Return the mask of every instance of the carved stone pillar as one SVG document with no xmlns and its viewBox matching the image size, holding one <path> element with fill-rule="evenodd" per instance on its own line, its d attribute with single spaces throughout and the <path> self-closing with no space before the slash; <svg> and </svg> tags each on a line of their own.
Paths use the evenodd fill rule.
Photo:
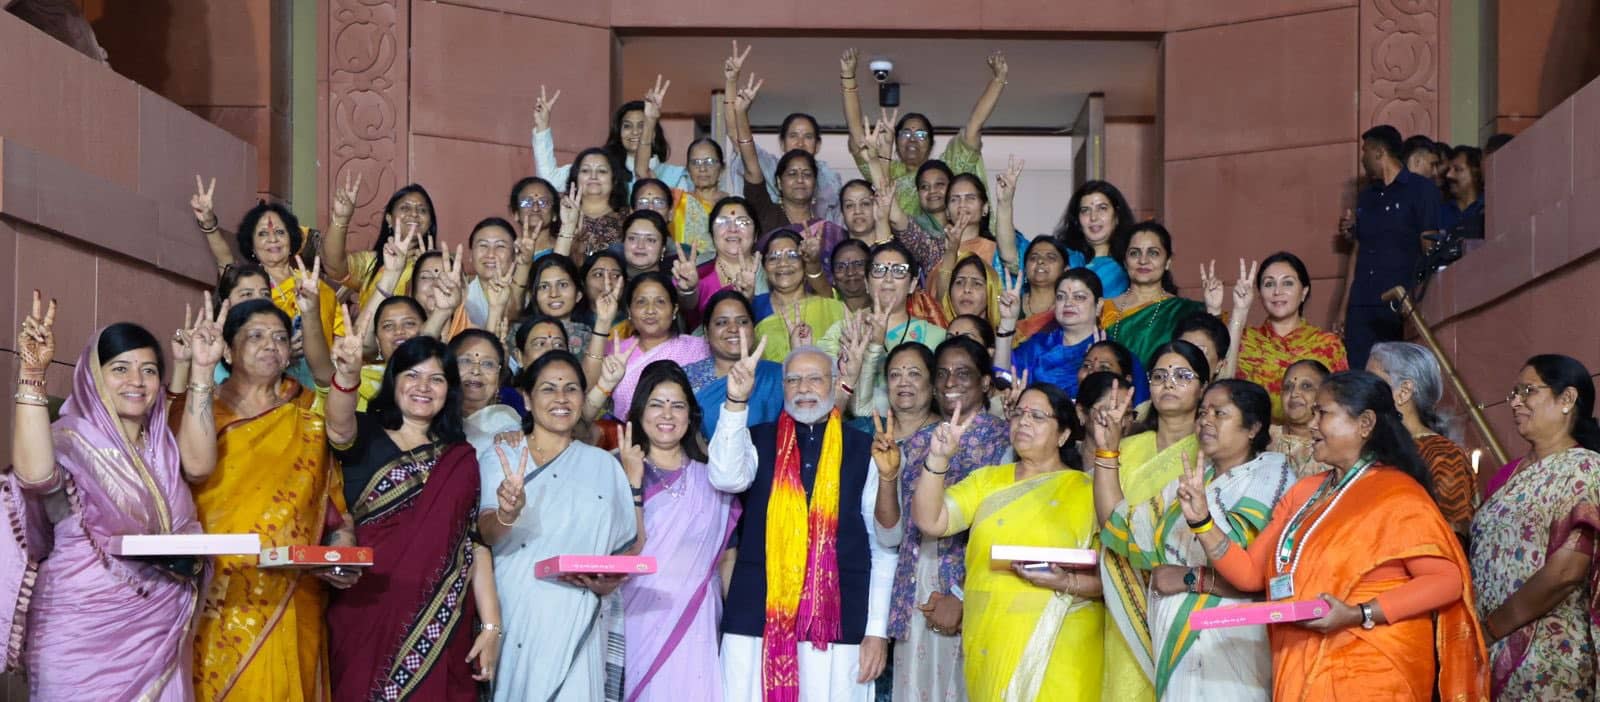
<svg viewBox="0 0 1600 702">
<path fill-rule="evenodd" d="M 1444 117 L 1441 99 L 1441 29 L 1443 21 L 1439 0 L 1361 0 L 1359 15 L 1360 32 L 1359 125 L 1362 130 L 1381 124 L 1391 124 L 1404 135 L 1422 134 L 1435 138 L 1441 137 Z"/>
<path fill-rule="evenodd" d="M 321 148 L 322 166 L 318 183 L 325 198 L 333 186 L 359 174 L 362 178 L 361 192 L 351 224 L 352 249 L 372 242 L 381 224 L 383 205 L 393 191 L 409 182 L 408 56 L 409 34 L 409 3 L 405 0 L 335 0 L 323 6 L 326 12 L 326 104 L 318 113 L 326 140 Z M 326 208 L 317 214 L 320 225 L 327 226 Z"/>
</svg>

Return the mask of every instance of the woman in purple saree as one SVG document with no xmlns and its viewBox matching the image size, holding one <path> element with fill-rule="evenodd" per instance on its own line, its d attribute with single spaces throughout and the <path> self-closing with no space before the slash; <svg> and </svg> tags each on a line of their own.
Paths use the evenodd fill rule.
<svg viewBox="0 0 1600 702">
<path fill-rule="evenodd" d="M 626 634 L 626 698 L 628 702 L 672 701 L 691 691 L 705 702 L 721 701 L 721 670 L 717 653 L 722 591 L 717 565 L 740 511 L 733 495 L 716 490 L 709 482 L 705 451 L 700 442 L 701 412 L 684 371 L 672 361 L 656 361 L 644 368 L 630 416 L 620 460 L 631 482 L 643 487 L 644 555 L 656 557 L 659 569 L 655 575 L 627 580 L 622 585 Z"/>
<path fill-rule="evenodd" d="M 17 385 L 11 469 L 0 477 L 0 499 L 11 534 L 0 541 L 0 621 L 8 635 L 0 644 L 6 666 L 26 668 L 32 701 L 75 699 L 178 701 L 192 700 L 192 641 L 203 571 L 200 563 L 126 559 L 110 554 L 116 536 L 201 532 L 186 479 L 202 479 L 215 467 L 215 448 L 210 403 L 190 402 L 176 437 L 169 428 L 161 381 L 163 363 L 158 340 L 142 327 L 120 322 L 97 332 L 76 363 L 72 389 L 54 425 L 49 420 L 45 375 L 54 354 L 54 301 L 44 313 L 36 290 L 31 314 L 23 322 L 17 346 L 21 368 Z M 210 379 L 221 348 L 220 328 L 206 320 L 192 328 L 197 378 Z"/>
</svg>

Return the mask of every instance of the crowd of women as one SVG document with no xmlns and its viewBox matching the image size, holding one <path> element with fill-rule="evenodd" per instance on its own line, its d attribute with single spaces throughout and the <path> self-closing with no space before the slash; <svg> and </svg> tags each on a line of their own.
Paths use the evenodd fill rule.
<svg viewBox="0 0 1600 702">
<path fill-rule="evenodd" d="M 1240 263 L 1231 287 L 1204 261 L 1201 300 L 1180 297 L 1171 274 L 1183 226 L 1138 221 L 1114 184 L 1090 181 L 1071 194 L 1056 231 L 1019 233 L 1010 217 L 1022 162 L 989 180 L 982 165 L 982 127 L 1007 84 L 1002 55 L 971 116 L 934 156 L 935 126 L 922 114 L 863 116 L 853 50 L 839 61 L 851 151 L 863 178 L 843 181 L 814 155 L 821 136 L 810 114 L 790 115 L 769 151 L 752 136 L 747 113 L 760 87 L 737 46 L 725 63 L 728 140 L 696 139 L 677 167 L 658 123 L 666 82 L 616 111 L 608 141 L 559 166 L 548 124 L 560 92 L 542 95 L 534 115 L 535 175 L 510 185 L 506 209 L 463 232 L 440 232 L 429 191 L 414 183 L 390 195 L 370 251 L 347 246 L 362 178 L 338 178 L 327 231 L 315 248 L 289 208 L 262 202 L 242 217 L 230 246 L 202 182 L 190 205 L 222 272 L 217 286 L 167 339 L 126 321 L 97 330 L 78 356 L 70 387 L 49 387 L 56 304 L 38 290 L 19 332 L 12 465 L 0 483 L 11 538 L 1 539 L 5 666 L 25 671 L 34 699 L 720 700 L 719 625 L 744 499 L 713 487 L 706 445 L 725 405 L 747 407 L 750 426 L 783 416 L 790 350 L 820 348 L 837 361 L 832 393 L 850 432 L 870 434 L 878 479 L 875 521 L 898 525 L 894 591 L 885 603 L 892 652 L 878 689 L 895 700 L 1592 699 L 1598 691 L 1600 443 L 1590 371 L 1571 357 L 1543 353 L 1505 371 L 1510 411 L 1528 449 L 1507 467 L 1476 473 L 1443 411 L 1439 363 L 1415 344 L 1380 343 L 1365 369 L 1348 369 L 1341 339 L 1303 317 L 1313 282 L 1301 258 L 1287 251 Z M 120 535 L 259 533 L 263 548 L 311 544 L 372 546 L 369 568 L 259 569 L 253 556 L 133 559 L 113 555 Z M 1265 600 L 1322 600 L 1326 615 L 1300 623 L 1194 630 L 1188 616 L 1213 607 Z M 533 577 L 536 561 L 565 554 L 653 555 L 653 575 Z M 991 563 L 995 545 L 1097 549 L 1098 568 Z M 67 396 L 53 420 L 50 393 Z"/>
</svg>

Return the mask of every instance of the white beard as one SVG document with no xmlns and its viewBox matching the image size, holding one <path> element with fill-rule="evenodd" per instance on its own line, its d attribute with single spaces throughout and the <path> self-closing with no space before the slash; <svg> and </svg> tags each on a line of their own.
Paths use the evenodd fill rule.
<svg viewBox="0 0 1600 702">
<path fill-rule="evenodd" d="M 785 411 L 797 422 L 804 424 L 814 424 L 828 417 L 834 409 L 834 400 L 832 394 L 816 395 L 807 393 L 796 398 L 785 398 Z M 813 409 L 801 409 L 795 405 L 795 399 L 816 399 L 818 403 Z"/>
</svg>

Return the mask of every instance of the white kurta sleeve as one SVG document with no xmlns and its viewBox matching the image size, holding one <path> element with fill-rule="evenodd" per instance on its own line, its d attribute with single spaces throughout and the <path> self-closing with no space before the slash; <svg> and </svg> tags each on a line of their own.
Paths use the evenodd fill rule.
<svg viewBox="0 0 1600 702">
<path fill-rule="evenodd" d="M 720 491 L 728 493 L 743 493 L 753 481 L 758 467 L 758 454 L 752 442 L 747 424 L 748 407 L 737 410 L 722 409 L 708 449 L 709 458 L 708 477 L 713 487 Z"/>
<path fill-rule="evenodd" d="M 897 551 L 893 546 L 885 545 L 881 539 L 869 539 L 871 558 L 867 615 L 864 635 L 887 638 L 887 622 L 890 610 L 894 575 L 896 569 Z M 873 474 L 868 480 L 868 484 L 863 491 L 861 499 L 862 518 L 869 523 L 875 523 L 874 511 L 877 487 L 873 483 L 877 482 L 875 464 L 868 464 Z"/>
<path fill-rule="evenodd" d="M 542 131 L 535 129 L 532 133 L 532 151 L 535 162 L 536 173 L 550 183 L 558 194 L 565 192 L 570 169 L 570 165 L 558 165 L 552 130 L 547 129 Z"/>
</svg>

